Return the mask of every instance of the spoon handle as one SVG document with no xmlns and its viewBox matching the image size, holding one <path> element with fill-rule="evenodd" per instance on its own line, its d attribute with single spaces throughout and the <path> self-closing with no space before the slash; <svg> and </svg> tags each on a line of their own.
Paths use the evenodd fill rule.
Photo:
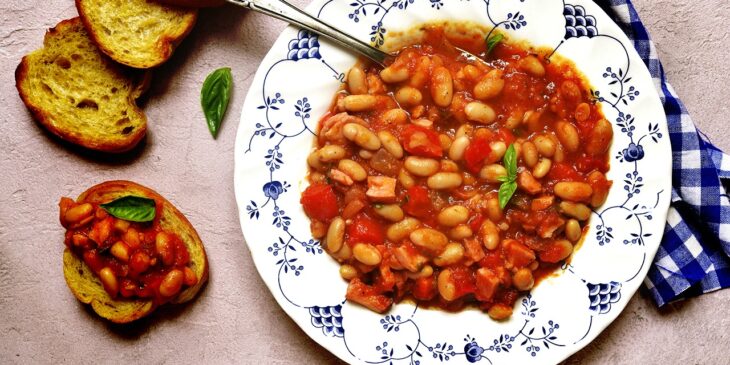
<svg viewBox="0 0 730 365">
<path fill-rule="evenodd" d="M 306 29 L 318 34 L 323 35 L 335 41 L 346 48 L 352 49 L 376 63 L 384 66 L 385 61 L 390 55 L 355 38 L 326 23 L 283 0 L 226 0 L 229 2 L 282 20 Z"/>
</svg>

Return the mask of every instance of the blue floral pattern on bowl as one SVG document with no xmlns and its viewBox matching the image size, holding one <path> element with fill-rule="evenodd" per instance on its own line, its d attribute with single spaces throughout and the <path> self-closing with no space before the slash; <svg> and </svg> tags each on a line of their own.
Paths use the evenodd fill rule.
<svg viewBox="0 0 730 365">
<path fill-rule="evenodd" d="M 311 238 L 309 223 L 298 202 L 305 181 L 307 153 L 315 136 L 316 125 L 355 58 L 308 31 L 289 29 L 284 32 L 261 65 L 247 98 L 236 144 L 236 191 L 244 234 L 259 272 L 281 306 L 309 336 L 344 360 L 352 363 L 393 364 L 477 363 L 502 364 L 538 360 L 543 363 L 557 363 L 587 344 L 618 315 L 639 285 L 659 244 L 669 198 L 670 155 L 664 114 L 649 75 L 619 28 L 592 2 L 585 0 L 318 0 L 308 10 L 362 39 L 383 47 L 391 30 L 401 30 L 425 21 L 456 17 L 472 19 L 489 27 L 487 37 L 495 30 L 548 47 L 570 58 L 594 43 L 599 50 L 589 61 L 577 62 L 595 87 L 591 94 L 615 129 L 610 176 L 614 183 L 607 204 L 594 212 L 587 240 L 559 276 L 549 279 L 519 301 L 512 318 L 504 323 L 494 322 L 478 310 L 454 314 L 421 309 L 411 304 L 398 304 L 388 315 L 376 315 L 344 300 L 344 287 L 332 259 L 325 255 L 319 241 Z"/>
</svg>

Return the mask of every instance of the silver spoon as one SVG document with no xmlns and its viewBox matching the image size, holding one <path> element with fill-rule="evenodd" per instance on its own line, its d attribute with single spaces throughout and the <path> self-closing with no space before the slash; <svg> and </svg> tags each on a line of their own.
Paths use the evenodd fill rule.
<svg viewBox="0 0 730 365">
<path fill-rule="evenodd" d="M 335 41 L 346 48 L 351 49 L 355 51 L 385 68 L 387 61 L 395 56 L 387 53 L 345 33 L 313 16 L 292 5 L 285 0 L 225 0 L 230 3 L 258 12 L 271 16 L 327 37 Z M 462 57 L 470 62 L 485 62 L 484 60 L 462 49 L 456 47 L 454 48 L 460 52 Z"/>
</svg>

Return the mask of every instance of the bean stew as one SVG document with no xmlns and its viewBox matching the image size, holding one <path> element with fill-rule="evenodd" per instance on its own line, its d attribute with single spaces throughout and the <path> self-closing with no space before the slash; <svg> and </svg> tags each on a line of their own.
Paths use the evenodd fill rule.
<svg viewBox="0 0 730 365">
<path fill-rule="evenodd" d="M 345 88 L 338 93 L 330 110 L 320 121 L 315 148 L 308 157 L 310 186 L 302 193 L 301 202 L 311 221 L 311 231 L 331 256 L 341 263 L 340 275 L 349 282 L 346 298 L 382 314 L 395 302 L 406 299 L 452 311 L 475 304 L 495 320 L 510 318 L 515 300 L 567 260 L 586 231 L 592 210 L 605 203 L 612 182 L 606 178 L 613 130 L 593 98 L 587 82 L 572 62 L 522 44 L 501 42 L 489 52 L 483 37 L 446 35 L 443 25 L 424 26 L 425 37 L 420 43 L 403 48 L 388 67 L 359 63 L 348 72 Z M 481 56 L 483 62 L 464 59 L 454 45 Z"/>
</svg>

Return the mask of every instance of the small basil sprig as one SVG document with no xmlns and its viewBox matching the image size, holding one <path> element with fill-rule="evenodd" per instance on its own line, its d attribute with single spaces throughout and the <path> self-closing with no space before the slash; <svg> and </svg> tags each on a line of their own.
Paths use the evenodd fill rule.
<svg viewBox="0 0 730 365">
<path fill-rule="evenodd" d="M 487 46 L 487 55 L 491 53 L 498 44 L 504 39 L 504 35 L 500 33 L 490 37 L 486 40 Z"/>
<path fill-rule="evenodd" d="M 102 204 L 99 206 L 102 208 L 114 217 L 129 221 L 138 222 L 148 222 L 154 220 L 156 213 L 156 208 L 155 201 L 151 199 L 135 196 L 124 196 L 108 203 Z"/>
<path fill-rule="evenodd" d="M 232 86 L 232 76 L 230 68 L 222 68 L 212 72 L 205 80 L 201 92 L 201 104 L 207 121 L 208 127 L 213 137 L 217 138 L 218 131 L 225 113 L 227 109 L 231 94 Z"/>
<path fill-rule="evenodd" d="M 514 144 L 510 144 L 504 155 L 503 162 L 507 172 L 507 176 L 502 176 L 497 179 L 502 182 L 498 194 L 499 203 L 501 208 L 504 209 L 514 194 L 517 188 L 517 158 Z"/>
</svg>

